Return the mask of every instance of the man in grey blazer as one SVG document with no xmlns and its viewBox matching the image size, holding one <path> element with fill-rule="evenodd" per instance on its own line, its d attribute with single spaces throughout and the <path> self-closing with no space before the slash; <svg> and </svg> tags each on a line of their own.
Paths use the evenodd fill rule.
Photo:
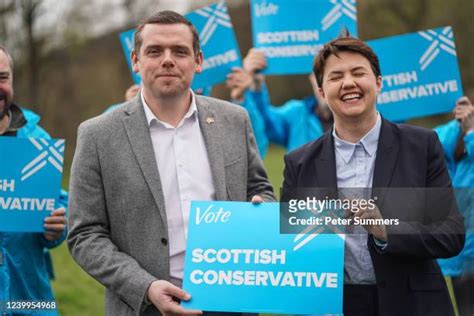
<svg viewBox="0 0 474 316">
<path fill-rule="evenodd" d="M 239 107 L 223 101 L 194 95 L 189 87 L 194 75 L 202 70 L 202 59 L 197 32 L 190 22 L 175 12 L 163 11 L 149 18 L 137 28 L 132 56 L 134 69 L 142 75 L 142 90 L 136 97 L 116 110 L 85 122 L 79 127 L 77 145 L 72 168 L 70 187 L 70 208 L 68 245 L 73 256 L 82 268 L 106 287 L 106 315 L 175 315 L 200 313 L 182 309 L 177 302 L 191 297 L 180 288 L 182 277 L 190 200 L 272 201 L 275 197 L 258 153 L 247 113 Z"/>
</svg>

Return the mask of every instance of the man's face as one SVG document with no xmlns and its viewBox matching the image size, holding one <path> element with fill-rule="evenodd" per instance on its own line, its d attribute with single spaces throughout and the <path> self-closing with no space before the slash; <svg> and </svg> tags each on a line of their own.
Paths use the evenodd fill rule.
<svg viewBox="0 0 474 316">
<path fill-rule="evenodd" d="M 150 93 L 156 98 L 175 97 L 187 92 L 189 88 L 195 73 L 201 72 L 202 54 L 200 53 L 196 56 L 192 46 L 193 37 L 191 31 L 187 25 L 183 24 L 146 24 L 141 33 L 142 40 L 142 44 L 139 52 L 132 52 L 132 58 L 134 70 L 140 72 L 145 93 Z"/>
<path fill-rule="evenodd" d="M 340 52 L 339 57 L 332 55 L 327 59 L 323 79 L 323 83 L 320 89 L 321 94 L 332 110 L 335 118 L 346 119 L 356 118 L 363 119 L 369 115 L 375 113 L 376 98 L 381 88 L 382 77 L 376 77 L 369 62 L 363 55 L 350 52 Z"/>
<path fill-rule="evenodd" d="M 6 54 L 2 51 L 0 51 L 0 119 L 2 119 L 7 113 L 10 106 L 12 102 L 13 96 L 12 74 L 12 70 L 10 66 L 9 60 Z"/>
</svg>

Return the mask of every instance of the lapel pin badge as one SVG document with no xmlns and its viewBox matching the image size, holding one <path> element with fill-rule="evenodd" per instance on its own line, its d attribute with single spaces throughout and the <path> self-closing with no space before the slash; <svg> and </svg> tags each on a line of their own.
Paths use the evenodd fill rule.
<svg viewBox="0 0 474 316">
<path fill-rule="evenodd" d="M 215 122 L 214 118 L 212 117 L 207 117 L 206 119 L 206 123 L 209 124 L 211 124 Z"/>
</svg>

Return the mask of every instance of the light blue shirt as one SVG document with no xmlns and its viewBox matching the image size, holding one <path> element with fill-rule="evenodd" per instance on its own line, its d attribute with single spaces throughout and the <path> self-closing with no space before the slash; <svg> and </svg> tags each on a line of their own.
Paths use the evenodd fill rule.
<svg viewBox="0 0 474 316">
<path fill-rule="evenodd" d="M 376 123 L 370 131 L 355 144 L 343 140 L 338 137 L 334 127 L 333 132 L 335 149 L 337 180 L 339 190 L 343 188 L 371 188 L 372 186 L 376 154 L 381 127 L 381 118 L 379 114 Z M 375 284 L 376 282 L 372 261 L 367 245 L 368 233 L 362 226 L 351 226 L 345 240 L 344 284 Z M 343 190 L 343 194 L 348 194 L 353 198 L 370 198 L 370 190 L 356 189 L 358 190 Z"/>
</svg>

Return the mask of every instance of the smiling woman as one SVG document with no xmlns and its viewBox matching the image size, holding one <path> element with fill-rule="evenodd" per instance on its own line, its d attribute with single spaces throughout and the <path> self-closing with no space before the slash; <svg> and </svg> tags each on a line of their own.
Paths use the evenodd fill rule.
<svg viewBox="0 0 474 316">
<path fill-rule="evenodd" d="M 359 54 L 348 52 L 341 52 L 338 56 L 332 55 L 327 59 L 325 67 L 325 72 L 320 90 L 322 96 L 332 109 L 335 116 L 341 119 L 352 116 L 357 116 L 365 114 L 375 115 L 375 108 L 376 96 L 379 92 L 381 87 L 381 77 L 377 78 L 371 70 L 369 62 L 366 58 Z"/>
<path fill-rule="evenodd" d="M 326 61 L 324 77 L 320 90 L 322 96 L 329 106 L 333 113 L 336 132 L 341 138 L 354 143 L 369 131 L 374 125 L 377 119 L 376 102 L 377 96 L 381 88 L 381 77 L 376 77 L 372 71 L 368 60 L 360 54 L 349 52 L 339 52 L 339 57 L 335 55 L 331 55 Z M 357 127 L 358 133 L 354 133 L 354 127 Z"/>
<path fill-rule="evenodd" d="M 336 134 L 344 140 L 355 143 L 373 127 L 377 119 L 376 101 L 382 85 L 382 80 L 378 58 L 367 44 L 354 38 L 344 37 L 327 43 L 315 59 L 313 70 L 315 74 L 321 96 L 329 106 L 333 114 Z"/>
<path fill-rule="evenodd" d="M 392 192 L 393 188 L 408 188 L 412 193 L 415 188 L 433 187 L 440 188 L 447 194 L 440 194 L 426 199 L 429 203 L 421 202 L 416 212 L 405 212 L 415 204 L 405 195 L 403 199 L 384 194 L 384 202 L 378 201 L 373 212 L 363 207 L 353 214 L 354 234 L 347 234 L 345 241 L 343 313 L 348 316 L 363 315 L 454 315 L 449 299 L 449 295 L 435 258 L 444 258 L 458 254 L 464 244 L 464 231 L 463 220 L 455 205 L 450 180 L 439 141 L 434 132 L 405 124 L 397 125 L 382 118 L 376 111 L 375 101 L 381 86 L 381 78 L 377 59 L 372 49 L 359 39 L 351 38 L 339 38 L 326 44 L 317 56 L 314 70 L 319 83 L 321 92 L 333 112 L 335 130 L 285 156 L 285 164 L 283 192 L 300 187 L 349 188 L 361 188 L 368 189 L 383 188 L 384 192 Z M 434 212 L 434 205 L 444 211 Z M 288 200 L 295 198 L 287 195 Z M 363 296 L 364 304 L 360 304 Z"/>
</svg>

